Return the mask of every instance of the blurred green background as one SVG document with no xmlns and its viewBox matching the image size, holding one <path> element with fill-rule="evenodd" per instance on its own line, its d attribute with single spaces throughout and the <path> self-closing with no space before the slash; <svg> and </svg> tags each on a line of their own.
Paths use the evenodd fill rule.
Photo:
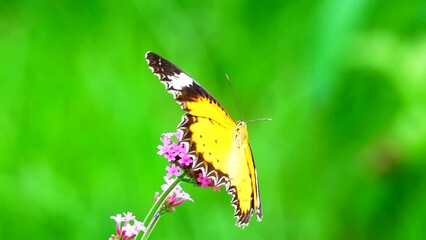
<svg viewBox="0 0 426 240">
<path fill-rule="evenodd" d="M 163 217 L 152 235 L 153 239 L 426 239 L 426 7 L 425 0 L 398 1 L 338 0 L 308 1 L 136 1 L 1 1 L 0 10 L 0 233 L 1 239 L 107 239 L 115 230 L 115 223 L 108 217 L 129 210 L 142 220 L 153 203 L 153 196 L 163 183 L 166 161 L 156 154 L 161 133 L 174 131 L 183 113 L 147 66 L 144 57 L 145 51 L 153 51 L 172 61 L 193 76 L 217 98 L 237 120 L 239 115 L 233 96 L 224 76 L 228 73 L 234 86 L 246 120 L 265 117 L 273 118 L 273 122 L 258 122 L 249 125 L 251 142 L 256 162 L 264 210 L 264 220 L 259 223 L 253 220 L 248 228 L 240 229 L 234 226 L 233 209 L 230 205 L 231 196 L 224 191 L 219 192 L 183 185 L 196 202 L 180 205 L 176 212 Z"/>
</svg>

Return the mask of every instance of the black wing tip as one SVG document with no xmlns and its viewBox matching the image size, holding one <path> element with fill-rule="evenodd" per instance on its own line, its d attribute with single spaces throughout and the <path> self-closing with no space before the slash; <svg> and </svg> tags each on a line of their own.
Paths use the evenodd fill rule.
<svg viewBox="0 0 426 240">
<path fill-rule="evenodd" d="M 147 51 L 145 55 L 145 59 L 147 60 L 149 64 L 153 63 L 157 63 L 160 61 L 158 60 L 163 58 L 157 54 L 150 51 Z"/>
<path fill-rule="evenodd" d="M 156 67 L 163 63 L 168 62 L 168 61 L 159 55 L 153 52 L 149 51 L 145 53 L 145 59 L 146 59 L 150 67 Z M 171 65 L 173 66 L 170 62 L 169 65 Z"/>
<path fill-rule="evenodd" d="M 152 67 L 152 64 L 157 63 L 155 62 L 159 62 L 154 60 L 157 59 L 158 59 L 158 55 L 156 55 L 156 54 L 149 51 L 147 53 L 146 51 L 145 58 L 149 66 Z M 154 73 L 154 69 L 150 69 L 153 70 Z"/>
<path fill-rule="evenodd" d="M 145 57 L 147 61 L 149 66 L 154 73 L 154 74 L 158 74 L 158 76 L 162 81 L 165 80 L 170 81 L 170 79 L 165 79 L 169 77 L 167 76 L 172 76 L 181 74 L 183 71 L 178 67 L 169 61 L 157 54 L 150 51 L 146 52 Z"/>
<path fill-rule="evenodd" d="M 148 60 L 150 59 L 153 54 L 151 51 L 147 51 L 145 55 L 145 59 Z"/>
<path fill-rule="evenodd" d="M 147 51 L 145 55 L 145 58 L 149 58 L 151 56 L 159 56 L 159 55 L 151 51 Z"/>
</svg>

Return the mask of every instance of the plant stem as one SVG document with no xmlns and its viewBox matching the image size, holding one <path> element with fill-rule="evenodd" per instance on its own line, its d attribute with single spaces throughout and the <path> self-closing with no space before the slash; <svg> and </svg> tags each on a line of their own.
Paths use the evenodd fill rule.
<svg viewBox="0 0 426 240">
<path fill-rule="evenodd" d="M 152 231 L 153 227 L 154 228 L 158 221 L 161 215 L 157 212 L 157 214 L 154 214 L 154 215 L 148 226 L 146 231 L 143 235 L 141 239 L 143 240 L 148 239 L 149 236 Z"/>
<path fill-rule="evenodd" d="M 172 190 L 183 180 L 179 177 L 174 180 L 174 181 L 160 196 L 155 203 L 144 220 L 143 224 L 147 227 L 147 231 L 142 235 L 141 240 L 147 240 L 149 236 L 158 221 L 160 217 L 160 212 L 168 196 L 172 191 Z M 145 224 L 150 223 L 147 225 Z"/>
</svg>

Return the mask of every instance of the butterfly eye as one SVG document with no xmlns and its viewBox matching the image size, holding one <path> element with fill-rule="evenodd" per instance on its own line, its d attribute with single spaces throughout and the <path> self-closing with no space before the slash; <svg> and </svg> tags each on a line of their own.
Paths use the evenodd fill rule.
<svg viewBox="0 0 426 240">
<path fill-rule="evenodd" d="M 237 127 L 246 126 L 246 122 L 242 121 L 238 121 L 236 125 Z"/>
</svg>

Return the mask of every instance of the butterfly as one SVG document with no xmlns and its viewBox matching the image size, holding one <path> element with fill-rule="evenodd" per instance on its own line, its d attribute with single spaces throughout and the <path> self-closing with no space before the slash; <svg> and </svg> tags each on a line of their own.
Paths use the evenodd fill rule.
<svg viewBox="0 0 426 240">
<path fill-rule="evenodd" d="M 151 70 L 160 80 L 185 112 L 177 129 L 182 133 L 181 141 L 187 144 L 189 148 L 189 155 L 194 159 L 192 167 L 195 170 L 201 170 L 203 174 L 211 178 L 216 186 L 224 185 L 228 193 L 233 196 L 231 203 L 235 208 L 234 215 L 237 219 L 236 226 L 247 226 L 255 209 L 258 221 L 262 220 L 262 209 L 256 170 L 251 148 L 248 139 L 248 130 L 245 122 L 241 121 L 234 122 L 229 114 L 211 94 L 191 77 L 169 61 L 152 52 L 147 52 L 145 57 Z"/>
</svg>

